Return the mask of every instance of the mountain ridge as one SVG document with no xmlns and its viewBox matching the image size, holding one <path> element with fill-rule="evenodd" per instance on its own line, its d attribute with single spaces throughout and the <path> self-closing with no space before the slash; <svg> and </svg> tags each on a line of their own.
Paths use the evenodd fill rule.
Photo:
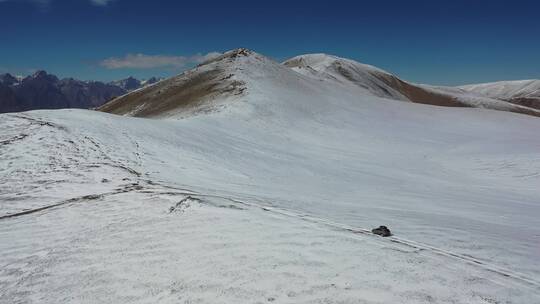
<svg viewBox="0 0 540 304">
<path fill-rule="evenodd" d="M 104 110 L 119 106 L 120 100 L 131 100 L 127 103 L 135 103 L 135 96 L 146 96 L 140 108 L 145 107 L 148 115 L 158 116 L 160 111 L 169 111 L 174 109 L 174 99 L 184 107 L 189 105 L 191 112 L 203 111 L 213 111 L 212 106 L 205 104 L 207 98 L 212 99 L 215 104 L 218 99 L 229 99 L 227 86 L 236 87 L 243 92 L 249 88 L 238 85 L 246 80 L 236 82 L 231 80 L 235 72 L 224 73 L 227 69 L 233 71 L 234 67 L 220 67 L 215 71 L 206 70 L 205 75 L 192 72 L 227 59 L 232 65 L 235 58 L 249 56 L 273 60 L 245 48 L 240 48 L 226 52 L 222 55 L 202 63 L 190 70 L 167 79 L 152 77 L 143 81 L 132 77 L 106 83 L 95 81 L 82 81 L 71 78 L 61 79 L 44 71 L 38 71 L 31 75 L 20 79 L 9 74 L 0 74 L 0 112 L 15 112 L 38 109 L 77 108 L 99 108 Z M 417 84 L 403 80 L 397 76 L 374 66 L 328 54 L 316 53 L 296 56 L 284 61 L 281 65 L 316 81 L 335 84 L 337 88 L 343 86 L 356 87 L 359 95 L 370 95 L 387 99 L 449 107 L 473 107 L 514 112 L 536 116 L 540 116 L 540 80 L 501 81 L 492 83 L 476 84 L 454 87 Z M 184 83 L 175 89 L 183 91 L 174 93 L 167 88 L 168 94 L 157 95 L 161 87 L 174 86 L 172 78 Z M 155 92 L 148 95 L 144 88 L 162 82 L 150 90 Z M 104 104 L 114 100 L 114 106 Z M 220 89 L 226 95 L 219 97 Z M 166 98 L 166 103 L 160 102 L 160 98 Z M 150 102 L 151 96 L 158 99 Z M 127 111 L 116 113 L 127 115 Z M 266 76 L 259 74 L 259 79 Z M 135 114 L 132 110 L 129 115 Z M 218 102 L 223 107 L 224 103 Z"/>
<path fill-rule="evenodd" d="M 536 79 L 530 79 L 526 80 L 501 81 L 486 83 L 475 84 L 460 86 L 459 88 L 469 92 L 480 94 L 510 102 L 516 104 L 538 109 L 540 109 L 540 80 Z"/>
<path fill-rule="evenodd" d="M 472 92 L 465 92 L 458 88 L 417 84 L 403 80 L 396 76 L 379 68 L 352 60 L 331 55 L 321 54 L 307 54 L 294 57 L 282 63 L 301 73 L 308 75 L 314 75 L 325 79 L 350 82 L 365 88 L 375 96 L 440 106 L 473 107 L 477 107 L 514 112 L 538 116 L 540 112 L 522 105 L 507 102 L 503 99 Z"/>
<path fill-rule="evenodd" d="M 147 117 L 172 116 L 174 111 L 181 116 L 189 115 L 182 112 L 184 108 L 190 113 L 216 110 L 212 103 L 220 103 L 222 108 L 225 104 L 221 102 L 231 97 L 224 88 L 231 84 L 227 80 L 233 79 L 243 85 L 241 92 L 249 92 L 252 87 L 261 87 L 256 81 L 265 81 L 289 74 L 286 78 L 290 79 L 290 83 L 284 83 L 282 88 L 271 85 L 264 94 L 270 95 L 277 90 L 283 89 L 289 92 L 308 85 L 306 82 L 325 83 L 329 90 L 342 90 L 346 87 L 350 94 L 356 94 L 358 99 L 362 99 L 364 95 L 368 95 L 386 99 L 449 107 L 470 107 L 506 111 L 536 116 L 540 116 L 539 110 L 463 90 L 459 88 L 423 85 L 407 82 L 392 74 L 376 67 L 336 56 L 324 54 L 307 54 L 294 57 L 280 64 L 262 55 L 247 49 L 239 48 L 225 53 L 177 76 L 168 79 L 155 86 L 122 96 L 99 108 L 103 111 L 117 114 Z M 194 93 L 198 87 L 206 88 L 207 94 Z M 244 64 L 240 58 L 254 58 L 250 64 Z M 224 96 L 219 96 L 220 91 L 213 89 L 220 86 Z M 164 95 L 157 94 L 163 90 L 168 92 Z M 248 97 L 243 100 L 249 103 Z M 177 110 L 174 105 L 176 101 Z"/>
</svg>

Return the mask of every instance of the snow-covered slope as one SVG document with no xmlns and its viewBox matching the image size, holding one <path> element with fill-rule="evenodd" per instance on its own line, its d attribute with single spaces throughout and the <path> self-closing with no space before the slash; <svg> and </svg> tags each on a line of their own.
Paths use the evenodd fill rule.
<svg viewBox="0 0 540 304">
<path fill-rule="evenodd" d="M 339 84 L 301 73 L 243 49 L 207 63 L 190 72 L 115 100 L 106 110 L 116 113 L 165 119 L 134 118 L 84 110 L 38 111 L 0 115 L 0 295 L 9 303 L 38 302 L 42 303 L 99 302 L 132 303 L 222 302 L 345 303 L 534 303 L 540 302 L 540 221 L 540 162 L 539 119 L 532 116 L 483 109 L 433 106 L 376 97 L 372 92 L 352 83 Z M 220 71 L 198 83 L 215 83 L 208 91 L 184 83 L 215 69 Z M 368 229 L 381 225 L 389 226 L 395 236 L 383 239 L 370 234 Z M 166 107 L 156 112 L 160 94 L 166 94 Z M 199 98 L 175 98 L 184 94 Z"/>
<path fill-rule="evenodd" d="M 466 91 L 502 100 L 505 100 L 514 103 L 538 109 L 540 109 L 540 80 L 521 80 L 517 81 L 504 81 L 469 85 L 458 87 Z"/>
<path fill-rule="evenodd" d="M 358 86 L 374 96 L 441 106 L 476 107 L 521 113 L 540 116 L 540 111 L 529 107 L 529 104 L 510 103 L 495 97 L 469 93 L 469 91 L 450 87 L 438 87 L 411 83 L 403 80 L 385 71 L 375 67 L 347 59 L 325 54 L 309 54 L 295 57 L 284 62 L 283 64 L 302 74 L 326 81 L 342 84 L 352 84 Z"/>
<path fill-rule="evenodd" d="M 364 89 L 368 93 L 380 97 L 401 100 L 408 100 L 407 96 L 389 84 L 394 76 L 387 72 L 370 65 L 363 64 L 347 59 L 325 54 L 310 54 L 295 57 L 284 62 L 283 64 L 302 74 L 317 78 L 326 81 L 334 81 L 345 85 L 351 83 Z"/>
<path fill-rule="evenodd" d="M 462 89 L 499 99 L 508 99 L 516 97 L 540 97 L 540 80 L 521 80 L 519 81 L 503 81 L 490 83 L 476 84 L 461 86 Z"/>
</svg>

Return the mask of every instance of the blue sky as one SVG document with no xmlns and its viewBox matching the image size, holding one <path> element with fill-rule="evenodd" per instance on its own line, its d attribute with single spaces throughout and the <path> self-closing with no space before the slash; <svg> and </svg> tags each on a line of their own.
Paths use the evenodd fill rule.
<svg viewBox="0 0 540 304">
<path fill-rule="evenodd" d="M 353 59 L 380 67 L 407 80 L 423 83 L 451 85 L 499 80 L 540 78 L 540 1 L 422 1 L 418 0 L 402 1 L 252 1 L 178 1 L 108 0 L 0 0 L 0 71 L 23 75 L 37 69 L 44 69 L 61 77 L 73 77 L 82 79 L 111 80 L 132 75 L 141 78 L 152 76 L 172 76 L 203 60 L 205 56 L 239 47 L 246 47 L 278 60 L 305 53 L 323 52 Z"/>
</svg>

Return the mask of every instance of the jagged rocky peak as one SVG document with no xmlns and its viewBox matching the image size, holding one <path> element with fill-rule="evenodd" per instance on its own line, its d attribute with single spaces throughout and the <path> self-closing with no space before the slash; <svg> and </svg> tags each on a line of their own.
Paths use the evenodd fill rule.
<svg viewBox="0 0 540 304">
<path fill-rule="evenodd" d="M 157 77 L 151 77 L 149 78 L 141 81 L 141 86 L 145 86 L 153 84 L 158 82 L 162 80 L 163 80 L 163 78 Z"/>
<path fill-rule="evenodd" d="M 49 74 L 45 71 L 43 70 L 39 70 L 35 72 L 34 73 L 32 76 L 34 78 L 46 77 Z"/>
<path fill-rule="evenodd" d="M 251 56 L 255 54 L 255 52 L 249 49 L 245 48 L 238 48 L 226 52 L 220 56 L 216 57 L 219 58 L 235 58 L 245 56 L 243 57 Z"/>
<path fill-rule="evenodd" d="M 52 74 L 48 74 L 46 71 L 42 70 L 39 70 L 35 72 L 35 73 L 28 77 L 27 77 L 22 81 L 29 80 L 42 80 L 52 82 L 58 82 L 59 80 L 56 76 Z"/>
<path fill-rule="evenodd" d="M 198 65 L 199 67 L 202 66 L 221 61 L 226 59 L 231 60 L 233 60 L 240 57 L 247 57 L 256 55 L 257 53 L 249 49 L 245 48 L 238 48 L 226 52 L 221 55 L 214 58 L 208 60 Z"/>
<path fill-rule="evenodd" d="M 111 84 L 118 86 L 128 91 L 134 90 L 140 88 L 141 84 L 141 81 L 131 76 L 130 76 L 127 78 L 111 82 Z"/>
</svg>

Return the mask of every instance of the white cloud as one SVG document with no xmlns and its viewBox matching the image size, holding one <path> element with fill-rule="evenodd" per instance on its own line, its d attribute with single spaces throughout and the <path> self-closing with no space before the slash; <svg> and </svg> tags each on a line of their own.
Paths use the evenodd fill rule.
<svg viewBox="0 0 540 304">
<path fill-rule="evenodd" d="M 121 58 L 113 57 L 105 59 L 100 62 L 100 65 L 106 68 L 111 69 L 133 68 L 136 69 L 165 68 L 181 68 L 191 64 L 200 63 L 220 55 L 218 52 L 211 52 L 205 55 L 201 54 L 198 54 L 190 56 L 176 56 L 156 55 L 134 54 L 129 54 Z"/>
</svg>

